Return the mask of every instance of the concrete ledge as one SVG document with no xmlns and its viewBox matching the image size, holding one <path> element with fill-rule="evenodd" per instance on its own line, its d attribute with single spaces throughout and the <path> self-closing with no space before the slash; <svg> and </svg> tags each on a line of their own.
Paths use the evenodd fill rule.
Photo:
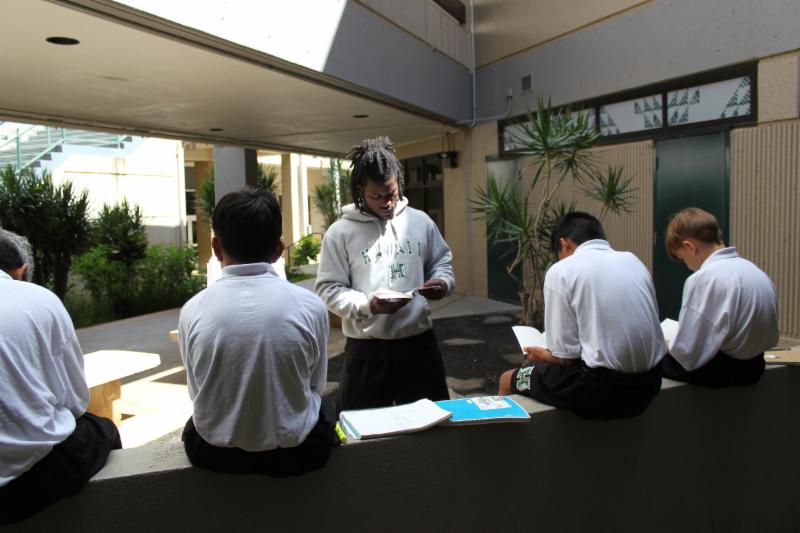
<svg viewBox="0 0 800 533">
<path fill-rule="evenodd" d="M 570 531 L 797 531 L 800 527 L 800 498 L 796 489 L 800 473 L 800 431 L 797 408 L 800 403 L 800 368 L 779 367 L 769 370 L 756 387 L 712 391 L 687 386 L 667 387 L 643 416 L 629 420 L 594 422 L 532 403 L 528 405 L 535 413 L 530 424 L 507 424 L 435 429 L 412 435 L 353 444 L 335 450 L 326 469 L 297 478 L 283 479 L 215 474 L 190 467 L 179 445 L 116 451 L 107 465 L 78 496 L 65 499 L 30 520 L 9 527 L 3 531 L 207 531 L 460 531 L 537 530 Z"/>
</svg>

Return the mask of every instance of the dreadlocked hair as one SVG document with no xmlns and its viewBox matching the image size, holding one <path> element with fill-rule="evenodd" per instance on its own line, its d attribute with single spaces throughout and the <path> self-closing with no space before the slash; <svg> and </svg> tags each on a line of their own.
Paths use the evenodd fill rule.
<svg viewBox="0 0 800 533">
<path fill-rule="evenodd" d="M 361 212 L 365 203 L 361 188 L 365 184 L 367 179 L 380 183 L 387 183 L 393 176 L 397 176 L 398 194 L 402 199 L 404 191 L 404 179 L 402 167 L 396 156 L 394 145 L 388 137 L 379 137 L 372 139 L 364 139 L 360 144 L 352 146 L 345 158 L 351 161 L 351 192 L 355 207 Z"/>
</svg>

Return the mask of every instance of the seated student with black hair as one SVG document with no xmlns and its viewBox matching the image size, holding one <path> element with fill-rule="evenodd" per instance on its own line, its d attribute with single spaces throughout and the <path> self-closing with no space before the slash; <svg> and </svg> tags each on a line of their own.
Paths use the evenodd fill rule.
<svg viewBox="0 0 800 533">
<path fill-rule="evenodd" d="M 112 421 L 87 413 L 89 394 L 83 368 L 83 357 L 71 319 L 58 297 L 47 289 L 28 282 L 33 266 L 27 239 L 0 229 L 0 365 L 0 526 L 24 519 L 62 498 L 77 493 L 105 464 L 110 451 L 121 447 L 120 436 Z"/>
<path fill-rule="evenodd" d="M 615 251 L 609 246 L 600 222 L 588 213 L 571 212 L 557 222 L 551 232 L 551 250 L 558 260 L 547 271 L 544 282 L 546 347 L 524 347 L 527 359 L 534 365 L 508 371 L 501 375 L 499 393 L 503 395 L 518 393 L 560 408 L 566 408 L 585 418 L 605 419 L 635 416 L 642 413 L 659 391 L 661 384 L 661 362 L 665 349 L 659 322 L 653 283 L 647 268 L 631 253 Z"/>
<path fill-rule="evenodd" d="M 297 475 L 323 467 L 327 463 L 331 447 L 338 442 L 331 417 L 323 407 L 322 394 L 326 385 L 327 362 L 328 314 L 324 304 L 315 294 L 279 278 L 271 265 L 283 252 L 281 211 L 273 193 L 246 186 L 243 190 L 227 194 L 217 203 L 212 216 L 212 250 L 223 266 L 221 278 L 184 304 L 179 317 L 179 349 L 186 368 L 189 393 L 193 403 L 193 416 L 188 420 L 183 433 L 184 447 L 190 462 L 196 466 L 220 472 L 264 474 L 281 477 Z"/>
<path fill-rule="evenodd" d="M 698 208 L 688 208 L 672 216 L 666 231 L 666 248 L 671 259 L 684 262 L 693 273 L 685 282 L 677 332 L 668 349 L 670 354 L 664 359 L 664 377 L 708 387 L 742 386 L 757 383 L 765 367 L 763 352 L 777 343 L 779 335 L 777 294 L 771 279 L 754 264 L 738 255 L 735 247 L 725 247 L 720 228 L 714 216 Z"/>
</svg>

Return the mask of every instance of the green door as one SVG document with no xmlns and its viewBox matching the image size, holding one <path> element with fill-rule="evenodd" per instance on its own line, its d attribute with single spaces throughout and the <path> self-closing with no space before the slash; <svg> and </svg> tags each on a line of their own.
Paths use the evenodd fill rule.
<svg viewBox="0 0 800 533">
<path fill-rule="evenodd" d="M 520 304 L 519 289 L 518 284 L 506 273 L 506 268 L 513 259 L 513 245 L 506 243 L 495 243 L 487 238 L 487 270 L 488 294 L 489 298 L 518 305 Z M 500 186 L 507 183 L 516 186 L 519 182 L 518 178 L 521 167 L 520 159 L 492 161 L 487 162 L 487 176 L 494 176 Z M 518 268 L 516 273 L 521 279 L 522 271 Z"/>
<path fill-rule="evenodd" d="M 691 272 L 684 264 L 671 261 L 665 251 L 664 235 L 670 215 L 688 207 L 698 207 L 715 215 L 723 229 L 724 238 L 727 243 L 728 216 L 728 132 L 711 134 L 660 141 L 656 142 L 655 217 L 654 260 L 654 278 L 661 319 L 668 318 L 677 319 L 680 311 L 683 284 Z"/>
</svg>

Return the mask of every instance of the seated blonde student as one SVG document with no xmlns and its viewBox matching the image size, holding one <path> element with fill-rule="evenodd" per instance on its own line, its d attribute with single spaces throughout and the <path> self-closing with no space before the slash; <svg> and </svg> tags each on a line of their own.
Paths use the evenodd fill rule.
<svg viewBox="0 0 800 533">
<path fill-rule="evenodd" d="M 668 348 L 669 353 L 664 362 L 664 376 L 672 379 L 709 387 L 722 387 L 754 384 L 758 381 L 764 369 L 763 352 L 778 342 L 778 310 L 776 290 L 768 276 L 751 262 L 739 256 L 735 247 L 726 247 L 722 240 L 722 233 L 714 215 L 697 208 L 688 208 L 671 217 L 666 233 L 667 254 L 673 259 L 684 262 L 694 273 L 685 281 L 677 334 Z"/>
<path fill-rule="evenodd" d="M 0 360 L 0 526 L 27 518 L 59 499 L 77 493 L 105 464 L 111 450 L 121 448 L 120 436 L 112 421 L 86 412 L 89 400 L 89 393 L 83 369 L 83 357 L 71 319 L 58 297 L 47 289 L 29 282 L 33 266 L 27 239 L 0 229 Z"/>
<path fill-rule="evenodd" d="M 544 283 L 546 347 L 524 347 L 527 358 L 533 365 L 505 372 L 500 378 L 500 394 L 521 394 L 560 408 L 565 408 L 587 418 L 604 419 L 635 416 L 643 412 L 661 388 L 661 362 L 665 349 L 659 322 L 652 279 L 646 267 L 632 253 L 615 251 L 610 246 L 599 221 L 587 213 L 571 212 L 557 222 L 551 233 L 551 250 L 558 260 L 546 273 Z"/>
<path fill-rule="evenodd" d="M 320 468 L 326 464 L 332 446 L 338 443 L 331 417 L 323 407 L 322 395 L 326 382 L 327 362 L 328 317 L 325 305 L 315 294 L 281 279 L 271 265 L 283 252 L 281 211 L 275 195 L 261 189 L 248 187 L 225 195 L 217 204 L 212 214 L 213 250 L 223 267 L 220 278 L 185 304 L 179 317 L 179 350 L 186 368 L 189 393 L 193 403 L 193 416 L 187 421 L 183 434 L 184 447 L 191 464 L 218 472 L 263 474 L 281 477 L 300 474 Z"/>
</svg>

